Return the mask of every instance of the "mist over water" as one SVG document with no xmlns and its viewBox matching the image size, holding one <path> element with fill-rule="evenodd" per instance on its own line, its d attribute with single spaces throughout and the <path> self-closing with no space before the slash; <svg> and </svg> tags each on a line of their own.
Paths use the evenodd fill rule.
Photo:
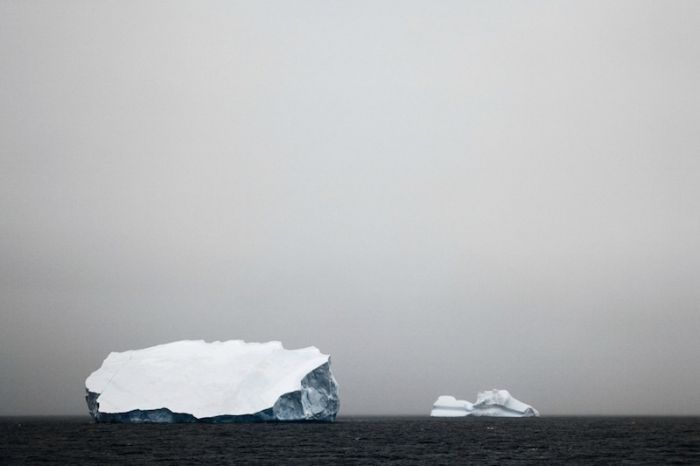
<svg viewBox="0 0 700 466">
<path fill-rule="evenodd" d="M 438 394 L 471 400 L 480 389 L 506 388 L 544 414 L 700 414 L 700 338 L 700 91 L 700 3 L 691 1 L 543 2 L 304 1 L 290 2 L 0 2 L 0 414 L 85 414 L 84 380 L 110 353 L 182 339 L 282 341 L 288 349 L 314 345 L 330 355 L 340 387 L 341 414 L 426 414 Z"/>
</svg>

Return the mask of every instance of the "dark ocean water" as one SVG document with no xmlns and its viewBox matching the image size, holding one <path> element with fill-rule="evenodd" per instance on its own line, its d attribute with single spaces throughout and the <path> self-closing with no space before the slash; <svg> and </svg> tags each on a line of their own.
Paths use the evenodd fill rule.
<svg viewBox="0 0 700 466">
<path fill-rule="evenodd" d="M 0 418 L 0 464 L 160 464 L 516 464 L 700 464 L 700 418 L 617 417 L 561 417 L 520 419 L 470 418 L 448 419 L 387 417 L 365 418 L 345 417 L 332 424 L 237 424 L 217 425 L 195 424 L 157 425 L 94 424 L 87 418 Z"/>
</svg>

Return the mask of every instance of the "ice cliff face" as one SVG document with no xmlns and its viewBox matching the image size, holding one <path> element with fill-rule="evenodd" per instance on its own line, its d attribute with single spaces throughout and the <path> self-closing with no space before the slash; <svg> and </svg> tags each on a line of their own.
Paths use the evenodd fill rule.
<svg viewBox="0 0 700 466">
<path fill-rule="evenodd" d="M 273 421 L 334 421 L 339 408 L 337 385 L 330 368 L 330 358 L 314 347 L 292 350 L 283 349 L 281 342 L 253 343 L 234 340 L 224 342 L 180 341 L 143 349 L 110 354 L 99 369 L 86 379 L 87 402 L 90 413 L 97 422 L 242 422 Z"/>
<path fill-rule="evenodd" d="M 437 417 L 491 416 L 496 417 L 530 417 L 539 416 L 539 412 L 535 408 L 520 401 L 515 398 L 506 390 L 493 389 L 479 392 L 475 403 L 456 399 L 452 396 L 440 396 L 434 404 L 430 416 Z"/>
</svg>

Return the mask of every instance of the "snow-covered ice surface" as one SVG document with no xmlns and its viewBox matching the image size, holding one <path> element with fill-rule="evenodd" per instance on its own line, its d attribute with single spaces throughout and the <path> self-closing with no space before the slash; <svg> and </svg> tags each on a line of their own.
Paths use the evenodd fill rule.
<svg viewBox="0 0 700 466">
<path fill-rule="evenodd" d="M 535 408 L 520 401 L 515 398 L 506 390 L 493 389 L 479 392 L 475 403 L 456 399 L 452 396 L 439 396 L 433 405 L 430 416 L 439 417 L 489 416 L 498 417 L 530 417 L 539 416 L 539 412 Z"/>
<path fill-rule="evenodd" d="M 334 421 L 339 408 L 337 384 L 330 369 L 330 358 L 314 347 L 292 350 L 284 349 L 281 342 L 249 343 L 239 340 L 209 343 L 200 341 L 179 341 L 143 349 L 110 354 L 99 369 L 86 379 L 87 403 L 91 414 L 97 422 L 236 422 L 313 420 L 318 421 Z"/>
</svg>

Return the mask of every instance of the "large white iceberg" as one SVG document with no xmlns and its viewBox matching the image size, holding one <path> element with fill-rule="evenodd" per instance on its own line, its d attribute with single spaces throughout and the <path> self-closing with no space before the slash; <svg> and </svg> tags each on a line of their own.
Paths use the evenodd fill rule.
<svg viewBox="0 0 700 466">
<path fill-rule="evenodd" d="M 331 372 L 329 355 L 322 354 L 315 346 L 293 350 L 284 349 L 281 342 L 249 343 L 239 340 L 209 343 L 201 341 L 179 341 L 143 349 L 109 354 L 100 368 L 86 379 L 87 402 L 90 413 L 97 422 L 244 422 L 267 421 L 334 421 L 339 408 L 337 383 Z"/>
<path fill-rule="evenodd" d="M 430 416 L 437 417 L 491 416 L 494 417 L 530 417 L 539 416 L 539 412 L 535 408 L 516 399 L 506 390 L 493 389 L 493 390 L 482 391 L 478 393 L 476 402 L 472 403 L 464 400 L 458 400 L 452 396 L 439 396 L 433 405 Z"/>
</svg>

